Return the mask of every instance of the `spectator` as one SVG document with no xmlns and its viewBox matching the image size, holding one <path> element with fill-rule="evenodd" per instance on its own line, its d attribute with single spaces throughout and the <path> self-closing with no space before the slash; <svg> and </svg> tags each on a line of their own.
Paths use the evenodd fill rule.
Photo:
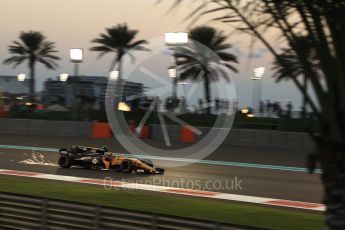
<svg viewBox="0 0 345 230">
<path fill-rule="evenodd" d="M 196 105 L 193 105 L 193 110 L 194 114 L 197 114 L 198 113 L 198 109 Z"/>
<path fill-rule="evenodd" d="M 291 118 L 293 106 L 291 101 L 289 101 L 286 106 L 287 110 L 286 112 L 286 116 L 287 118 Z"/>
<path fill-rule="evenodd" d="M 203 101 L 201 98 L 198 100 L 199 108 L 200 113 L 204 113 L 203 105 Z"/>
<path fill-rule="evenodd" d="M 259 111 L 260 115 L 263 115 L 264 113 L 264 103 L 261 99 L 259 102 Z"/>
<path fill-rule="evenodd" d="M 218 113 L 220 109 L 220 101 L 218 97 L 216 98 L 215 99 L 215 113 Z"/>
<path fill-rule="evenodd" d="M 275 116 L 281 117 L 282 115 L 282 111 L 280 103 L 278 101 L 274 101 L 276 102 L 272 103 L 271 108 L 272 106 L 272 111 Z"/>
<path fill-rule="evenodd" d="M 96 111 L 98 111 L 102 108 L 101 107 L 99 100 L 96 100 L 94 104 L 93 105 L 92 109 Z"/>
<path fill-rule="evenodd" d="M 165 108 L 166 110 L 171 112 L 172 110 L 173 105 L 172 98 L 171 97 L 167 97 L 165 101 Z"/>
<path fill-rule="evenodd" d="M 282 117 L 283 113 L 282 115 L 282 111 L 281 104 L 278 102 L 276 102 L 276 114 L 278 117 Z"/>
<path fill-rule="evenodd" d="M 186 113 L 188 112 L 187 108 L 187 104 L 186 99 L 185 97 L 181 97 L 179 105 L 179 109 L 180 111 L 178 112 L 182 113 Z"/>
<path fill-rule="evenodd" d="M 157 95 L 155 98 L 154 96 L 154 101 L 155 105 L 154 103 L 154 109 L 155 111 L 159 111 L 160 109 L 161 101 L 159 97 Z"/>
<path fill-rule="evenodd" d="M 306 117 L 306 106 L 304 105 L 302 105 L 301 110 L 300 117 L 301 119 L 305 119 Z"/>
<path fill-rule="evenodd" d="M 270 100 L 266 100 L 266 112 L 270 118 L 272 115 L 272 104 Z"/>
<path fill-rule="evenodd" d="M 226 112 L 229 108 L 229 100 L 224 99 L 223 102 L 224 100 L 224 109 Z"/>
<path fill-rule="evenodd" d="M 233 105 L 233 111 L 237 111 L 238 109 L 238 104 L 239 104 L 237 100 L 235 99 L 234 98 Z"/>
</svg>

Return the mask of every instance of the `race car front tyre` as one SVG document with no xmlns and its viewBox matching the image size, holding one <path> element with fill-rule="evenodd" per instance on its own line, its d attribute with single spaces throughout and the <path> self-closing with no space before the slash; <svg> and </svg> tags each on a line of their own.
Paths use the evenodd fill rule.
<svg viewBox="0 0 345 230">
<path fill-rule="evenodd" d="M 124 160 L 121 165 L 121 171 L 124 173 L 130 173 L 134 170 L 134 166 L 132 162 L 129 160 Z"/>
<path fill-rule="evenodd" d="M 68 156 L 60 156 L 58 160 L 58 165 L 62 168 L 67 168 L 71 167 L 71 161 Z"/>
<path fill-rule="evenodd" d="M 163 175 L 165 171 L 164 169 L 160 168 L 156 168 L 155 171 L 156 169 L 156 174 L 158 174 Z"/>
</svg>

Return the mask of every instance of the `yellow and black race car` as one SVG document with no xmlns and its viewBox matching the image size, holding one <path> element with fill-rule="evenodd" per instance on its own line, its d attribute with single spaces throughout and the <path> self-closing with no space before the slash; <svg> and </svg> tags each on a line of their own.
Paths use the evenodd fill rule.
<svg viewBox="0 0 345 230">
<path fill-rule="evenodd" d="M 114 155 L 111 151 L 110 153 L 106 147 L 99 148 L 80 146 L 72 146 L 72 148 L 60 148 L 59 151 L 60 155 L 58 161 L 59 166 L 63 168 L 68 168 L 72 166 L 76 166 L 85 168 L 90 169 L 103 170 L 107 170 L 120 171 L 126 173 L 138 172 L 142 172 L 146 174 L 164 174 L 164 169 L 159 168 L 155 168 L 151 160 L 147 159 L 140 159 L 132 157 L 120 156 Z"/>
</svg>

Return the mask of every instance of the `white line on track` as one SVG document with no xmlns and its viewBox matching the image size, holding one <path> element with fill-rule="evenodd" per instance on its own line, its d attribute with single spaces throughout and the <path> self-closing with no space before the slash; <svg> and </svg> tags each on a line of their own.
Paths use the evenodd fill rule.
<svg viewBox="0 0 345 230">
<path fill-rule="evenodd" d="M 294 208 L 307 210 L 320 211 L 325 211 L 325 206 L 322 204 L 278 199 L 260 197 L 243 195 L 232 194 L 215 192 L 211 191 L 197 190 L 169 187 L 154 185 L 131 183 L 120 181 L 114 181 L 97 179 L 77 177 L 31 172 L 11 170 L 4 169 L 0 169 L 0 175 L 6 175 L 36 178 L 53 180 L 97 185 L 107 188 L 115 187 L 120 188 L 132 189 L 150 191 L 165 193 L 170 193 L 183 195 L 217 199 L 250 203 L 269 205 Z"/>
</svg>

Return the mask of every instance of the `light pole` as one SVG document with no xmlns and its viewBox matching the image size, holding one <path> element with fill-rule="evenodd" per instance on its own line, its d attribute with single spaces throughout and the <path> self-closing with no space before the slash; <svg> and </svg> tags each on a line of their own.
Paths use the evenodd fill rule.
<svg viewBox="0 0 345 230">
<path fill-rule="evenodd" d="M 253 80 L 253 103 L 254 111 L 258 111 L 260 106 L 260 103 L 262 95 L 262 79 L 264 75 L 265 69 L 265 67 L 257 67 L 255 68 L 254 69 L 253 74 L 250 79 Z"/>
<path fill-rule="evenodd" d="M 83 49 L 79 48 L 71 48 L 70 51 L 70 59 L 73 64 L 74 62 L 74 76 L 79 76 L 79 63 L 82 63 L 83 59 Z"/>
<path fill-rule="evenodd" d="M 177 97 L 177 72 L 175 67 L 171 68 L 168 69 L 168 74 L 169 76 L 172 80 L 172 95 L 173 99 Z"/>
<path fill-rule="evenodd" d="M 184 95 L 181 99 L 180 106 L 181 104 L 180 109 L 180 113 L 184 113 L 188 111 L 187 100 L 187 96 L 188 96 L 187 94 L 186 87 L 191 83 L 187 82 L 180 81 L 178 84 L 182 86 Z"/>
<path fill-rule="evenodd" d="M 74 65 L 74 78 L 72 83 L 72 87 L 73 93 L 72 91 L 73 97 L 73 120 L 76 120 L 77 116 L 77 112 L 76 95 L 76 84 L 78 83 L 79 77 L 79 63 L 82 63 L 83 59 L 83 49 L 79 48 L 71 48 L 70 51 L 70 59 L 71 61 Z"/>
<path fill-rule="evenodd" d="M 17 81 L 21 83 L 25 83 L 24 82 L 26 78 L 26 75 L 24 74 L 18 74 L 17 77 Z M 31 99 L 31 96 L 28 98 Z"/>
<path fill-rule="evenodd" d="M 172 61 L 175 68 L 169 68 L 168 72 L 169 76 L 173 79 L 173 86 L 172 95 L 173 99 L 176 99 L 177 97 L 177 86 L 178 76 L 177 69 L 176 56 L 175 58 L 176 53 L 175 49 L 179 46 L 183 46 L 187 44 L 188 44 L 188 34 L 184 32 L 168 32 L 170 33 L 165 33 L 165 44 L 172 47 L 173 51 Z"/>
<path fill-rule="evenodd" d="M 187 96 L 187 95 L 185 87 L 191 83 L 187 82 L 184 82 L 182 81 L 177 84 L 184 86 L 183 87 L 183 91 L 186 98 Z"/>
<path fill-rule="evenodd" d="M 121 73 L 120 67 L 119 70 L 116 70 L 110 71 L 109 76 L 109 80 L 113 82 L 114 82 L 114 87 L 111 88 L 111 91 L 108 92 L 110 95 L 114 96 L 115 108 L 117 110 L 121 110 L 118 108 L 123 108 L 122 104 L 120 105 L 122 99 L 120 89 L 121 91 L 121 85 L 119 84 L 122 84 L 121 80 L 122 80 L 120 75 Z M 121 66 L 120 64 L 119 66 Z"/>
<path fill-rule="evenodd" d="M 66 83 L 68 79 L 69 75 L 67 73 L 63 73 L 59 75 L 59 80 L 61 83 L 62 90 L 61 94 L 63 95 L 61 95 L 63 98 L 65 107 L 68 104 L 67 99 L 67 97 L 68 87 L 66 87 Z M 58 101 L 59 103 L 61 102 L 59 101 Z"/>
</svg>

